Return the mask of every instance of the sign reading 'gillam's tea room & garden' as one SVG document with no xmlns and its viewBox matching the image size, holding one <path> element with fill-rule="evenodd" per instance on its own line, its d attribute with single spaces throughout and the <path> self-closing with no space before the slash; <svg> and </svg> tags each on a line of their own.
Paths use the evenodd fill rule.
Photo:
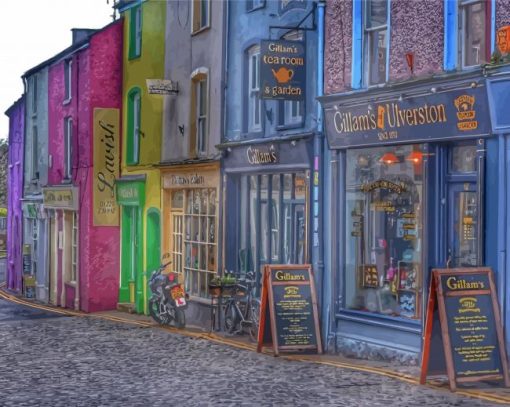
<svg viewBox="0 0 510 407">
<path fill-rule="evenodd" d="M 282 41 L 262 40 L 261 45 L 260 74 L 260 82 L 261 98 L 266 99 L 304 100 L 305 96 L 306 80 L 306 60 L 304 43 L 296 41 Z"/>
</svg>

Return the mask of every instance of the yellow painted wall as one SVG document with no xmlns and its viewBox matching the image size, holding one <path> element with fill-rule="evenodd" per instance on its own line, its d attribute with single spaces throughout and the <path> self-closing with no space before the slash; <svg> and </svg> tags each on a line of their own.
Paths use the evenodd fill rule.
<svg viewBox="0 0 510 407">
<path fill-rule="evenodd" d="M 122 122 L 123 130 L 121 176 L 137 175 L 146 174 L 145 199 L 145 205 L 143 213 L 143 272 L 147 271 L 146 262 L 146 237 L 147 214 L 148 208 L 156 208 L 161 210 L 161 190 L 159 169 L 154 166 L 160 162 L 162 129 L 163 95 L 151 95 L 147 93 L 146 79 L 164 79 L 164 55 L 166 12 L 166 1 L 150 0 L 142 2 L 142 41 L 140 57 L 129 60 L 130 9 L 122 13 L 125 20 L 124 29 L 123 60 L 123 107 Z M 126 165 L 127 99 L 128 92 L 134 87 L 139 87 L 141 91 L 141 121 L 140 154 L 139 165 Z M 144 274 L 144 311 L 147 315 L 147 276 Z"/>
</svg>

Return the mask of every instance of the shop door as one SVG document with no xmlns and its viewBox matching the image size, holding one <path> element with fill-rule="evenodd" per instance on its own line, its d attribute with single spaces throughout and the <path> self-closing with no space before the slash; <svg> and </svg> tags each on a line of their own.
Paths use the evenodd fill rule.
<svg viewBox="0 0 510 407">
<path fill-rule="evenodd" d="M 450 147 L 450 160 L 447 187 L 447 229 L 448 238 L 447 243 L 447 267 L 474 267 L 482 264 L 480 227 L 481 217 L 479 190 L 479 163 L 476 145 L 458 145 Z"/>
</svg>

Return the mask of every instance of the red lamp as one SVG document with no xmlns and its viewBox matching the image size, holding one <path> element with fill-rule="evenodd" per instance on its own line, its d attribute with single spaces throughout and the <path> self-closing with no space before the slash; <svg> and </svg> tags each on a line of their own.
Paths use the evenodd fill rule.
<svg viewBox="0 0 510 407">
<path fill-rule="evenodd" d="M 415 164 L 419 164 L 421 161 L 423 157 L 423 153 L 418 151 L 412 151 L 406 158 L 407 161 L 410 161 L 414 163 Z"/>
<path fill-rule="evenodd" d="M 394 164 L 399 162 L 399 160 L 397 156 L 393 153 L 391 152 L 387 152 L 381 157 L 379 161 L 384 163 L 388 165 Z"/>
</svg>

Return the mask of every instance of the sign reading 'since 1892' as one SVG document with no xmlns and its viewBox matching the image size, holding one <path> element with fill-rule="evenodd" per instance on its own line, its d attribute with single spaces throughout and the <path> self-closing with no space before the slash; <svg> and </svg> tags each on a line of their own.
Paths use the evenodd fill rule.
<svg viewBox="0 0 510 407">
<path fill-rule="evenodd" d="M 334 148 L 415 141 L 427 141 L 456 136 L 460 138 L 488 136 L 491 130 L 486 90 L 485 86 L 481 85 L 477 87 L 433 93 L 428 95 L 407 97 L 400 101 L 396 99 L 377 103 L 361 103 L 354 105 L 344 106 L 329 100 L 324 101 L 327 132 L 330 145 Z"/>
<path fill-rule="evenodd" d="M 304 100 L 305 96 L 306 80 L 306 60 L 304 43 L 296 41 L 282 41 L 262 40 L 261 45 L 260 68 L 260 92 L 261 98 L 266 99 Z"/>
</svg>

